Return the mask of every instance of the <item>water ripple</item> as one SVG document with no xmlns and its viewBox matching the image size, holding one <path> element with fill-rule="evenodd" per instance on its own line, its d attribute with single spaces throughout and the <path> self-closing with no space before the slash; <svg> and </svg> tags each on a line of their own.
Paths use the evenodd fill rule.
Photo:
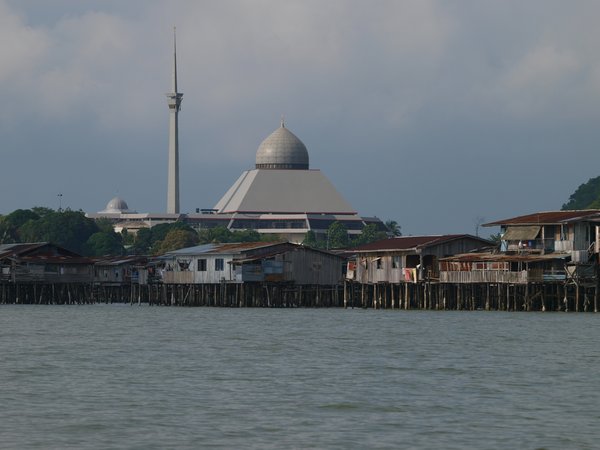
<svg viewBox="0 0 600 450">
<path fill-rule="evenodd" d="M 96 305 L 68 307 L 1 305 L 0 310 L 0 448 L 10 449 L 152 449 L 239 448 L 262 449 L 299 448 L 338 449 L 436 448 L 457 449 L 593 449 L 599 440 L 600 394 L 593 386 L 600 367 L 598 316 L 571 314 L 520 314 L 508 313 L 344 310 L 199 309 L 134 307 L 126 305 Z"/>
</svg>

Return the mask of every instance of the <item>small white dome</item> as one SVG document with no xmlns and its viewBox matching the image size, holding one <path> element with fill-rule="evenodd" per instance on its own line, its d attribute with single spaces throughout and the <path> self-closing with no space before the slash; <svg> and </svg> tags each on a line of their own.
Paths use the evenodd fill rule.
<svg viewBox="0 0 600 450">
<path fill-rule="evenodd" d="M 257 151 L 256 158 L 256 169 L 298 169 L 307 170 L 309 167 L 309 157 L 307 149 L 300 139 L 287 129 L 282 121 L 281 126 L 264 140 L 260 145 Z"/>
<path fill-rule="evenodd" d="M 129 212 L 129 208 L 126 202 L 122 199 L 118 197 L 115 197 L 108 202 L 104 211 L 101 211 L 101 213 L 124 213 Z"/>
</svg>

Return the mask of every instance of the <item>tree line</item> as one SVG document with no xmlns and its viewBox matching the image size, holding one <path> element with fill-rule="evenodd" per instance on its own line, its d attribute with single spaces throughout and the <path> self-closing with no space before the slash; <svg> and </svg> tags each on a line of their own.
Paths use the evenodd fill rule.
<svg viewBox="0 0 600 450">
<path fill-rule="evenodd" d="M 30 209 L 19 209 L 0 217 L 0 244 L 44 242 L 51 242 L 74 252 L 87 256 L 123 255 L 127 254 L 158 255 L 181 248 L 210 243 L 274 241 L 276 236 L 262 235 L 254 230 L 233 231 L 221 226 L 197 231 L 184 222 L 167 223 L 141 229 L 135 235 L 124 230 L 121 234 L 114 231 L 112 222 L 108 219 L 94 220 L 86 217 L 83 211 L 62 210 L 58 211 L 44 207 L 35 207 Z M 314 232 L 309 231 L 303 244 L 318 248 L 327 249 L 348 248 L 385 238 L 390 234 L 400 236 L 400 229 L 395 221 L 387 221 L 386 225 L 389 231 L 388 233 L 379 230 L 372 224 L 365 226 L 361 234 L 351 240 L 344 225 L 338 222 L 331 224 L 325 236 L 316 236 Z"/>
<path fill-rule="evenodd" d="M 581 184 L 569 198 L 569 199 L 562 207 L 563 210 L 600 209 L 600 176 L 594 178 L 590 178 L 586 183 Z"/>
<path fill-rule="evenodd" d="M 0 217 L 0 244 L 44 242 L 49 242 L 86 256 L 114 255 L 121 255 L 125 253 L 123 236 L 114 232 L 112 225 L 109 220 L 101 220 L 95 221 L 86 217 L 82 211 L 63 210 L 57 211 L 43 207 L 36 207 L 29 209 L 18 209 L 7 215 Z"/>
</svg>

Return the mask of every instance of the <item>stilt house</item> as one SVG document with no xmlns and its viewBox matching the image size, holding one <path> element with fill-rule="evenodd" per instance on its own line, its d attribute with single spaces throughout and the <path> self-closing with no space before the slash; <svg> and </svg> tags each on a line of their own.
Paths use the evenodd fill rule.
<svg viewBox="0 0 600 450">
<path fill-rule="evenodd" d="M 566 268 L 571 264 L 586 264 L 598 254 L 600 234 L 600 210 L 580 210 L 578 211 L 562 211 L 540 212 L 488 223 L 483 226 L 500 226 L 500 253 L 488 253 L 457 255 L 444 259 L 441 263 L 440 281 L 454 283 L 508 283 L 521 284 L 559 281 L 563 282 L 578 271 Z"/>
<path fill-rule="evenodd" d="M 161 271 L 163 284 L 204 284 L 262 282 L 286 282 L 302 285 L 335 285 L 342 282 L 345 261 L 343 257 L 327 252 L 288 242 L 281 243 L 250 242 L 252 243 L 237 243 L 207 244 L 170 252 L 161 257 L 162 265 Z"/>
<path fill-rule="evenodd" d="M 91 283 L 93 278 L 93 262 L 87 258 L 51 243 L 44 242 L 42 243 L 29 243 L 7 244 L 0 245 L 0 281 L 15 283 Z"/>
<path fill-rule="evenodd" d="M 94 283 L 98 285 L 113 286 L 118 286 L 136 284 L 145 284 L 148 282 L 147 257 L 143 256 L 108 256 L 106 257 L 94 258 Z"/>
<path fill-rule="evenodd" d="M 482 225 L 487 227 L 499 226 L 501 235 L 501 251 L 510 254 L 539 254 L 537 255 L 567 253 L 573 262 L 587 262 L 592 254 L 597 254 L 600 248 L 600 210 L 576 210 L 574 211 L 560 211 L 540 212 L 492 222 Z"/>
<path fill-rule="evenodd" d="M 514 254 L 485 252 L 457 255 L 441 259 L 439 279 L 443 283 L 510 283 L 515 284 L 538 283 L 553 281 L 562 281 L 566 280 L 565 265 L 570 259 L 570 255 L 566 253 L 550 254 Z"/>
<path fill-rule="evenodd" d="M 360 283 L 387 283 L 416 282 L 424 280 L 436 279 L 439 274 L 438 259 L 452 255 L 492 247 L 494 243 L 481 238 L 465 234 L 453 235 L 404 236 L 381 240 L 355 248 L 355 260 L 348 263 L 347 278 Z"/>
</svg>

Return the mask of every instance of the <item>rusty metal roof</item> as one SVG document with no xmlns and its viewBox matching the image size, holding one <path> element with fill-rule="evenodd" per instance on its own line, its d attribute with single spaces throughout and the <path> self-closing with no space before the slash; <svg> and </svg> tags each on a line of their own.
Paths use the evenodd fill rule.
<svg viewBox="0 0 600 450">
<path fill-rule="evenodd" d="M 15 261 L 25 263 L 33 263 L 56 264 L 81 264 L 90 265 L 94 263 L 91 259 L 81 256 L 71 256 L 61 255 L 57 256 L 49 255 L 33 255 L 31 256 L 17 256 L 13 258 Z"/>
<path fill-rule="evenodd" d="M 474 236 L 466 234 L 455 234 L 451 235 L 440 235 L 418 236 L 403 236 L 386 239 L 374 242 L 357 247 L 354 251 L 358 253 L 365 252 L 388 251 L 404 251 L 420 249 L 436 245 L 463 238 L 481 241 L 482 244 L 493 245 L 493 243 L 487 240 Z"/>
<path fill-rule="evenodd" d="M 540 212 L 524 215 L 483 224 L 483 226 L 521 225 L 533 225 L 558 224 L 569 221 L 590 219 L 600 214 L 600 210 L 571 210 L 569 211 L 554 211 Z"/>
<path fill-rule="evenodd" d="M 15 243 L 13 244 L 4 244 L 0 245 L 0 258 L 2 258 L 13 255 L 17 255 L 42 247 L 48 243 Z"/>
<path fill-rule="evenodd" d="M 59 246 L 46 242 L 40 242 L 36 243 L 28 243 L 8 244 L 0 245 L 0 259 L 7 258 L 19 259 L 23 260 L 26 258 L 30 260 L 36 259 L 49 261 L 53 259 L 63 261 L 70 258 L 74 260 L 78 258 L 83 258 L 82 256 L 76 253 Z"/>
</svg>

